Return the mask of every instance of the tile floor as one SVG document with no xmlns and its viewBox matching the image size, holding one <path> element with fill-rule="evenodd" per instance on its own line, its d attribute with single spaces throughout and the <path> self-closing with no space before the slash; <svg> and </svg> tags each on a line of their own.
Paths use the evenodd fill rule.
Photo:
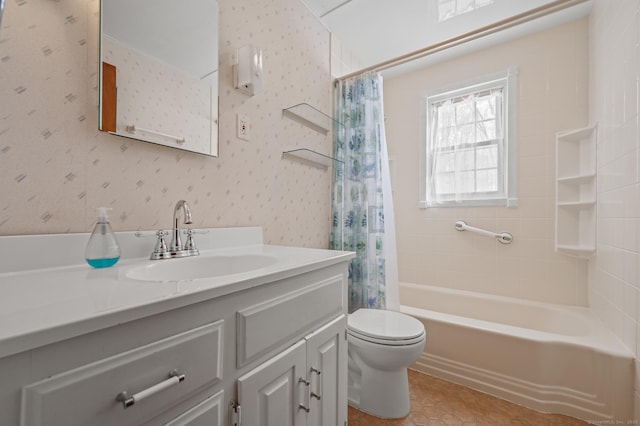
<svg viewBox="0 0 640 426">
<path fill-rule="evenodd" d="M 348 419 L 349 426 L 424 426 L 457 425 L 464 426 L 507 425 L 554 426 L 570 426 L 587 425 L 586 422 L 562 415 L 540 413 L 462 386 L 414 371 L 409 370 L 411 412 L 406 418 L 394 420 L 383 420 L 366 414 L 349 406 Z"/>
</svg>

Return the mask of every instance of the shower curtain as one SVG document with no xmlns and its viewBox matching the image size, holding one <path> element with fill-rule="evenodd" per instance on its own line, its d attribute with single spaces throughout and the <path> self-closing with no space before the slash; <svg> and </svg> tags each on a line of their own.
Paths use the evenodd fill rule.
<svg viewBox="0 0 640 426">
<path fill-rule="evenodd" d="M 397 260 L 393 208 L 388 157 L 384 124 L 383 99 L 383 81 L 379 74 L 369 72 L 353 78 L 339 82 L 336 91 L 336 127 L 334 145 L 334 156 L 340 161 L 334 168 L 332 203 L 333 213 L 331 239 L 331 249 L 354 251 L 358 254 L 349 264 L 349 313 L 361 308 L 374 308 L 399 310 Z"/>
</svg>

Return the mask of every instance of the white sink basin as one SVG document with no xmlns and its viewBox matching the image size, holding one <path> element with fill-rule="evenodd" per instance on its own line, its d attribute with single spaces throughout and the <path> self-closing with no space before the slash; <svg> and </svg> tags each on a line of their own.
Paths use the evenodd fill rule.
<svg viewBox="0 0 640 426">
<path fill-rule="evenodd" d="M 144 281 L 184 281 L 215 277 L 246 272 L 272 265 L 278 261 L 275 257 L 264 255 L 217 255 L 213 256 L 199 255 L 201 256 L 166 260 L 156 260 L 149 264 L 131 269 L 126 274 L 127 278 Z"/>
</svg>

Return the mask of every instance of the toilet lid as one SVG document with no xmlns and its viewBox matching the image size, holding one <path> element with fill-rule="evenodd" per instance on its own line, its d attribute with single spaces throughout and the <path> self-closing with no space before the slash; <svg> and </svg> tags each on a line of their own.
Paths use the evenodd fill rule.
<svg viewBox="0 0 640 426">
<path fill-rule="evenodd" d="M 369 337 L 378 340 L 397 341 L 412 340 L 424 334 L 424 326 L 420 321 L 412 317 L 398 312 L 374 309 L 360 309 L 349 315 L 348 320 L 348 326 L 349 330 L 363 336 Z"/>
</svg>

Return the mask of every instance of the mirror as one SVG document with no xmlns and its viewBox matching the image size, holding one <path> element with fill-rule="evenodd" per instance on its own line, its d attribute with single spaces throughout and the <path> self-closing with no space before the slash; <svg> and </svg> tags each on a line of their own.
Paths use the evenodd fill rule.
<svg viewBox="0 0 640 426">
<path fill-rule="evenodd" d="M 122 136 L 213 156 L 218 153 L 218 0 L 187 0 L 180 2 L 172 0 L 101 0 L 100 49 L 99 130 Z"/>
</svg>

